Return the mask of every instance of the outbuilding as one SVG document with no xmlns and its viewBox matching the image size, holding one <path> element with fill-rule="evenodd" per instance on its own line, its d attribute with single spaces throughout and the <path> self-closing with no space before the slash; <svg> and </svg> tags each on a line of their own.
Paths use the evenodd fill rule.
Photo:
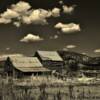
<svg viewBox="0 0 100 100">
<path fill-rule="evenodd" d="M 18 77 L 29 76 L 34 74 L 34 75 L 49 74 L 50 72 L 50 70 L 44 67 L 38 59 L 37 57 L 27 57 L 21 56 L 23 57 L 8 57 L 5 63 L 5 71 L 9 76 Z"/>
<path fill-rule="evenodd" d="M 62 71 L 64 63 L 63 59 L 61 58 L 59 54 L 55 51 L 38 51 L 35 53 L 35 57 L 39 57 L 38 58 L 44 66 L 46 66 L 48 69 L 53 70 L 60 72 Z"/>
</svg>

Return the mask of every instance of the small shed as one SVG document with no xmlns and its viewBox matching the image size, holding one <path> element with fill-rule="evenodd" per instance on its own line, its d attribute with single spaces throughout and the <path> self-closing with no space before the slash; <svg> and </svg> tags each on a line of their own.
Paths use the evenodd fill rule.
<svg viewBox="0 0 100 100">
<path fill-rule="evenodd" d="M 45 66 L 49 69 L 51 70 L 55 70 L 59 72 L 61 72 L 63 68 L 64 61 L 63 60 L 60 56 L 56 51 L 38 51 L 35 53 L 35 57 L 39 57 L 38 58 L 44 66 Z"/>
<path fill-rule="evenodd" d="M 26 57 L 22 56 L 24 57 L 8 57 L 5 63 L 5 72 L 7 72 L 9 76 L 10 75 L 11 75 L 15 77 L 19 77 L 32 75 L 32 74 L 36 75 L 39 74 L 37 75 L 45 74 L 46 72 L 46 74 L 50 73 L 50 70 L 44 67 L 43 66 L 40 62 L 37 57 Z"/>
</svg>

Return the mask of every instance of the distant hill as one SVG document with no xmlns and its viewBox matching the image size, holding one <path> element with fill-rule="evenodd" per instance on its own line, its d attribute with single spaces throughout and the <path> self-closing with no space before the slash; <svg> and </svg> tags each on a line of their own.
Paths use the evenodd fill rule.
<svg viewBox="0 0 100 100">
<path fill-rule="evenodd" d="M 71 59 L 75 60 L 78 64 L 79 63 L 89 66 L 100 66 L 100 57 L 92 57 L 82 54 L 74 52 L 69 51 L 65 51 L 61 50 L 62 51 L 58 51 L 58 52 L 62 58 L 66 61 L 70 60 Z"/>
</svg>

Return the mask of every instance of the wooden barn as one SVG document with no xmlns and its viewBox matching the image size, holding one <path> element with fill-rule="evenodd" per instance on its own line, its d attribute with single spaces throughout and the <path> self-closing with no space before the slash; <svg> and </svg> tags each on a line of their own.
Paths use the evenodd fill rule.
<svg viewBox="0 0 100 100">
<path fill-rule="evenodd" d="M 21 54 L 8 54 L 4 55 L 1 55 L 0 58 L 0 75 L 5 76 L 4 68 L 5 64 L 6 61 L 8 57 L 19 57 L 24 55 Z"/>
<path fill-rule="evenodd" d="M 0 60 L 0 74 L 1 76 L 4 72 L 4 67 L 6 59 L 6 57 L 2 57 L 1 55 Z"/>
<path fill-rule="evenodd" d="M 56 72 L 61 72 L 63 68 L 63 64 L 64 64 L 63 60 L 60 56 L 56 51 L 38 51 L 35 53 L 35 57 L 39 57 L 38 58 L 44 66 L 46 66 L 48 69 L 58 71 Z"/>
<path fill-rule="evenodd" d="M 24 57 L 8 57 L 5 63 L 5 68 L 4 68 L 6 73 L 7 73 L 8 76 L 18 77 L 22 77 L 27 76 L 34 75 L 49 74 L 51 71 L 48 69 L 44 67 L 43 66 L 40 62 L 37 57 L 26 57 L 22 56 Z"/>
</svg>

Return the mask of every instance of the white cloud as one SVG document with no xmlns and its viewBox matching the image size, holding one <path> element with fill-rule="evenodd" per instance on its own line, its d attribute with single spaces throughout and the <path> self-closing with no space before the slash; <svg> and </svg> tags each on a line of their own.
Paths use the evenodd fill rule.
<svg viewBox="0 0 100 100">
<path fill-rule="evenodd" d="M 59 17 L 60 15 L 61 9 L 56 7 L 52 8 L 54 9 L 49 10 L 41 9 L 42 8 L 36 9 L 32 9 L 31 5 L 27 2 L 23 1 L 20 1 L 16 4 L 12 4 L 10 8 L 5 11 L 5 12 L 0 15 L 0 23 L 4 23 L 5 24 L 13 22 L 13 26 L 14 24 L 17 28 L 18 27 L 22 24 L 32 24 L 47 25 L 48 23 L 48 18 L 55 17 Z M 66 26 L 65 28 L 63 27 L 60 28 L 62 32 L 63 31 L 65 33 L 69 32 L 70 30 L 73 31 L 78 30 L 79 26 L 80 25 L 75 26 L 72 22 L 72 25 L 65 24 L 65 25 L 61 23 L 62 25 L 60 26 Z M 69 13 L 73 11 L 74 10 L 74 6 L 71 6 L 69 7 L 65 5 L 63 7 L 64 12 L 63 10 L 64 13 Z M 15 19 L 15 23 L 14 20 L 11 20 L 14 18 Z M 68 26 L 71 28 L 66 27 Z M 70 27 L 71 26 L 73 27 Z"/>
<path fill-rule="evenodd" d="M 50 10 L 40 9 L 36 9 L 39 10 L 40 10 L 40 17 L 47 18 L 52 16 L 50 15 L 52 15 Z"/>
<path fill-rule="evenodd" d="M 11 23 L 11 19 L 0 18 L 0 24 L 6 24 Z"/>
<path fill-rule="evenodd" d="M 74 6 L 70 6 L 64 5 L 61 7 L 63 8 L 63 12 L 67 14 L 68 13 L 72 13 L 74 10 Z"/>
<path fill-rule="evenodd" d="M 31 21 L 31 23 L 44 25 L 44 24 L 48 24 L 47 20 L 45 19 L 49 17 L 50 17 L 50 12 L 46 11 L 48 10 L 40 9 L 35 9 L 37 10 L 33 10 L 33 11 L 29 17 L 29 20 L 28 18 L 26 19 Z"/>
<path fill-rule="evenodd" d="M 34 35 L 30 33 L 31 34 L 29 34 L 20 40 L 20 42 L 27 42 L 25 43 L 31 42 L 40 41 L 44 39 L 37 35 Z"/>
<path fill-rule="evenodd" d="M 6 9 L 8 10 L 6 11 L 0 15 L 2 19 L 1 23 L 5 22 L 4 23 L 4 24 L 9 22 L 9 23 L 11 22 L 7 20 L 11 20 L 12 22 L 12 18 L 16 18 L 16 21 L 23 22 L 21 23 L 28 24 L 42 24 L 40 25 L 48 24 L 47 19 L 47 18 L 51 17 L 52 14 L 51 11 L 43 9 L 34 9 L 36 10 L 30 9 L 31 7 L 29 4 L 29 3 L 22 1 L 18 2 L 17 4 L 13 4 L 10 9 Z M 14 25 L 17 26 L 18 26 L 18 23 L 17 25 L 15 21 Z"/>
<path fill-rule="evenodd" d="M 58 35 L 53 35 L 55 36 L 51 36 L 50 39 L 58 39 Z"/>
<path fill-rule="evenodd" d="M 28 11 L 31 7 L 29 3 L 23 1 L 19 1 L 17 4 L 13 4 L 11 7 L 11 9 L 12 9 L 17 12 L 22 13 L 24 13 Z"/>
<path fill-rule="evenodd" d="M 95 53 L 100 53 L 100 49 L 95 49 L 97 50 L 94 50 Z"/>
<path fill-rule="evenodd" d="M 22 16 L 22 22 L 25 24 L 31 24 L 31 21 L 29 17 L 27 16 Z"/>
<path fill-rule="evenodd" d="M 1 17 L 6 19 L 10 19 L 19 17 L 19 14 L 16 12 L 10 9 L 6 9 L 8 10 L 6 11 L 5 12 L 1 14 Z"/>
<path fill-rule="evenodd" d="M 15 27 L 20 27 L 21 25 L 21 23 L 19 22 L 14 22 L 13 25 L 17 26 Z"/>
<path fill-rule="evenodd" d="M 51 17 L 51 16 L 55 17 L 59 17 L 60 15 L 60 9 L 55 7 L 56 8 L 54 8 L 51 10 L 47 10 L 39 8 L 40 9 L 32 9 L 30 4 L 26 2 L 22 1 L 20 1 L 16 4 L 12 4 L 10 8 L 11 9 L 8 9 L 3 13 L 0 15 L 2 19 L 1 23 L 5 23 L 3 24 L 8 23 L 10 23 L 12 20 L 12 18 L 16 18 L 16 20 L 18 23 L 18 21 L 25 24 L 38 24 L 43 25 L 48 24 L 47 19 Z M 16 22 L 12 25 L 18 26 L 16 27 L 19 27 L 19 24 L 17 23 Z"/>
<path fill-rule="evenodd" d="M 63 4 L 65 3 L 61 0 L 59 2 L 59 4 Z"/>
<path fill-rule="evenodd" d="M 60 9 L 58 8 L 54 8 L 52 11 L 43 9 L 37 9 L 33 10 L 29 16 L 23 16 L 22 19 L 24 23 L 29 24 L 33 23 L 34 24 L 39 24 L 43 25 L 48 24 L 47 19 L 48 18 L 52 17 L 50 16 L 56 17 L 60 16 Z"/>
<path fill-rule="evenodd" d="M 80 31 L 80 25 L 78 24 L 72 23 L 68 24 L 64 24 L 60 22 L 58 23 L 54 26 L 56 29 L 62 29 L 60 30 L 64 33 L 70 33 Z"/>
<path fill-rule="evenodd" d="M 68 49 L 72 49 L 78 47 L 75 45 L 67 45 L 66 48 Z"/>
<path fill-rule="evenodd" d="M 77 47 L 78 46 L 74 45 L 70 44 L 72 45 L 68 45 L 63 48 L 63 50 L 68 51 L 69 49 L 73 49 Z"/>
<path fill-rule="evenodd" d="M 55 27 L 55 28 L 59 29 L 65 26 L 65 25 L 60 22 L 56 24 Z"/>
<path fill-rule="evenodd" d="M 53 17 L 59 17 L 60 15 L 60 11 L 62 11 L 58 8 L 54 8 L 54 10 L 53 8 L 51 12 Z"/>
</svg>

